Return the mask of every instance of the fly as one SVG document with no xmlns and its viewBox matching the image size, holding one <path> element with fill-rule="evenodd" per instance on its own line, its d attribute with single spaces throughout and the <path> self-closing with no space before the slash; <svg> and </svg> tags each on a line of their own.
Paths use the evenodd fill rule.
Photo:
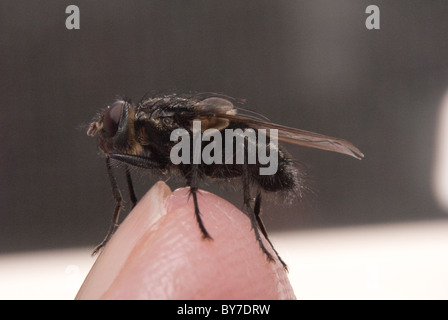
<svg viewBox="0 0 448 320">
<path fill-rule="evenodd" d="M 260 174 L 260 169 L 265 167 L 265 163 L 247 161 L 239 162 L 226 159 L 208 164 L 192 160 L 174 164 L 172 160 L 172 151 L 177 142 L 172 139 L 172 133 L 178 129 L 191 134 L 193 144 L 195 124 L 200 125 L 200 133 L 208 132 L 221 133 L 224 137 L 224 132 L 231 129 L 243 131 L 254 130 L 276 132 L 276 138 L 280 141 L 297 145 L 341 153 L 359 159 L 364 157 L 363 153 L 349 141 L 276 124 L 260 114 L 241 108 L 242 102 L 224 95 L 208 93 L 202 94 L 172 94 L 160 95 L 144 98 L 136 105 L 126 99 L 119 99 L 98 114 L 90 124 L 87 134 L 91 136 L 97 136 L 98 146 L 105 156 L 107 170 L 116 204 L 114 210 L 111 224 L 104 240 L 94 250 L 94 255 L 108 242 L 117 227 L 120 212 L 123 207 L 123 199 L 112 170 L 112 161 L 117 161 L 123 164 L 133 208 L 137 203 L 129 167 L 134 167 L 161 172 L 168 175 L 177 174 L 184 178 L 193 200 L 195 216 L 203 239 L 213 239 L 202 222 L 197 196 L 200 183 L 206 179 L 228 182 L 238 179 L 242 182 L 244 208 L 249 218 L 257 243 L 269 262 L 274 258 L 263 244 L 261 234 L 266 238 L 281 263 L 286 269 L 286 265 L 274 249 L 261 219 L 261 202 L 263 193 L 274 194 L 290 199 L 302 196 L 305 189 L 304 180 L 304 172 L 295 165 L 295 161 L 284 149 L 273 142 L 273 136 L 260 142 L 244 139 L 243 150 L 248 153 L 251 143 L 258 147 L 263 147 L 270 153 L 277 152 L 277 165 L 275 173 L 267 175 Z M 224 159 L 227 150 L 236 146 L 220 142 L 217 146 L 223 149 L 222 154 Z M 200 141 L 200 151 L 204 151 L 213 142 Z M 255 190 L 255 198 L 251 193 Z"/>
</svg>

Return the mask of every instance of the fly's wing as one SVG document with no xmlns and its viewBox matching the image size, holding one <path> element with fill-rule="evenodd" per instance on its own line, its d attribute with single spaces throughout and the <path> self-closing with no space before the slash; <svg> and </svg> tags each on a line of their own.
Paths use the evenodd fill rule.
<svg viewBox="0 0 448 320">
<path fill-rule="evenodd" d="M 252 127 L 256 129 L 274 129 L 278 130 L 278 139 L 281 141 L 297 145 L 345 154 L 361 160 L 365 156 L 358 148 L 348 141 L 338 138 L 331 137 L 307 131 L 284 126 L 272 123 L 257 120 L 242 118 L 237 115 L 226 115 L 225 118 L 230 120 L 242 122 L 249 124 Z M 269 135 L 269 130 L 266 134 Z"/>
<path fill-rule="evenodd" d="M 297 145 L 345 154 L 361 160 L 365 156 L 360 150 L 351 143 L 343 139 L 331 137 L 303 130 L 293 128 L 272 123 L 266 117 L 254 112 L 239 108 L 235 108 L 232 102 L 226 99 L 218 97 L 212 97 L 199 102 L 195 107 L 195 111 L 199 119 L 209 119 L 212 117 L 243 123 L 255 129 L 273 129 L 278 130 L 278 140 Z M 266 133 L 269 135 L 269 130 Z"/>
</svg>

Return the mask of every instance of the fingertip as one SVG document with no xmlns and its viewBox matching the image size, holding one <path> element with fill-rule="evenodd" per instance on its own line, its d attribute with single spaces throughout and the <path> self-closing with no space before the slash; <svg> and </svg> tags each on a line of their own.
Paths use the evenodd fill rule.
<svg viewBox="0 0 448 320">
<path fill-rule="evenodd" d="M 144 197 L 141 202 L 148 202 L 149 200 L 163 202 L 163 208 L 154 204 L 147 209 L 165 212 L 156 221 L 144 230 L 129 250 L 118 271 L 112 274 L 113 279 L 98 297 L 105 299 L 295 299 L 294 293 L 282 265 L 277 260 L 273 263 L 266 262 L 266 256 L 262 253 L 253 233 L 248 217 L 230 203 L 210 193 L 200 190 L 198 194 L 198 201 L 202 219 L 207 230 L 213 240 L 207 241 L 203 239 L 195 218 L 193 201 L 189 197 L 189 188 L 182 188 L 158 197 Z M 130 228 L 123 223 L 119 230 Z M 149 212 L 139 212 L 144 215 Z"/>
<path fill-rule="evenodd" d="M 170 189 L 164 182 L 159 181 L 150 189 L 129 214 L 106 245 L 99 254 L 92 268 L 83 283 L 75 299 L 99 299 L 110 286 L 120 271 L 126 260 L 136 244 L 147 230 L 151 228 L 154 224 L 166 214 L 165 201 L 171 193 Z"/>
</svg>

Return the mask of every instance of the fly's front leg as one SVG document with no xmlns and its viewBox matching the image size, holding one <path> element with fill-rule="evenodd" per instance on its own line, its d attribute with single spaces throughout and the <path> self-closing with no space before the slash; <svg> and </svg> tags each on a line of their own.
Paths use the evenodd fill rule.
<svg viewBox="0 0 448 320">
<path fill-rule="evenodd" d="M 134 189 L 132 180 L 128 166 L 127 165 L 125 170 L 126 176 L 126 178 L 129 192 L 129 196 L 132 204 L 132 209 L 136 206 L 137 200 Z"/>
<path fill-rule="evenodd" d="M 110 180 L 113 196 L 115 200 L 115 206 L 110 226 L 105 238 L 93 251 L 92 256 L 96 255 L 105 245 L 109 240 L 114 232 L 116 227 L 118 226 L 118 222 L 120 213 L 123 208 L 123 202 L 122 195 L 120 191 L 112 170 L 109 156 L 106 159 L 106 166 L 108 175 Z"/>
<path fill-rule="evenodd" d="M 124 209 L 122 196 L 116 180 L 113 174 L 111 163 L 111 159 L 126 164 L 125 169 L 126 178 L 129 191 L 130 200 L 132 204 L 132 209 L 136 206 L 137 201 L 128 165 L 127 164 L 147 169 L 154 169 L 158 167 L 157 163 L 149 159 L 142 157 L 130 155 L 116 154 L 109 154 L 106 159 L 106 165 L 107 171 L 111 185 L 113 196 L 115 200 L 115 206 L 110 227 L 104 239 L 94 250 L 92 255 L 96 255 L 106 244 L 110 239 L 115 230 L 118 225 L 119 217 L 121 210 Z"/>
</svg>

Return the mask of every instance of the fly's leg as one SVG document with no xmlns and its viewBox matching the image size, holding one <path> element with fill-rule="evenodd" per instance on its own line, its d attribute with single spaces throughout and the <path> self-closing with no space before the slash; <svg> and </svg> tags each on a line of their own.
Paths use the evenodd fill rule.
<svg viewBox="0 0 448 320">
<path fill-rule="evenodd" d="M 255 200 L 254 209 L 254 213 L 259 227 L 262 233 L 268 242 L 276 255 L 278 259 L 281 263 L 283 267 L 287 272 L 288 269 L 286 263 L 284 262 L 278 254 L 271 242 L 269 238 L 263 222 L 260 215 L 261 213 L 261 193 L 259 189 Z"/>
<path fill-rule="evenodd" d="M 265 255 L 269 262 L 273 262 L 274 260 L 270 252 L 265 247 L 260 234 L 259 225 L 259 220 L 261 220 L 254 211 L 251 206 L 250 201 L 251 203 L 250 188 L 250 182 L 248 166 L 244 161 L 243 168 L 243 172 L 242 177 L 243 182 L 244 204 L 251 223 L 252 228 L 254 231 L 255 237 L 258 243 L 260 248 Z M 261 227 L 263 234 L 266 238 L 266 233 L 263 226 Z M 258 206 L 258 213 L 259 215 L 260 202 L 256 205 Z"/>
<path fill-rule="evenodd" d="M 109 156 L 106 159 L 106 166 L 108 175 L 110 180 L 113 196 L 115 200 L 115 206 L 110 226 L 105 238 L 93 251 L 92 256 L 96 255 L 105 245 L 109 240 L 114 232 L 116 227 L 118 226 L 118 222 L 120 213 L 123 208 L 123 202 L 122 195 L 119 189 L 118 185 L 114 176 L 112 170 Z"/>
<path fill-rule="evenodd" d="M 128 166 L 127 165 L 125 170 L 126 176 L 126 178 L 129 192 L 129 196 L 132 204 L 132 209 L 136 206 L 137 200 L 134 189 L 132 180 Z"/>
<path fill-rule="evenodd" d="M 205 227 L 201 218 L 201 214 L 199 208 L 197 197 L 198 189 L 198 182 L 199 178 L 198 165 L 192 165 L 191 170 L 187 178 L 187 184 L 189 185 L 190 189 L 190 194 L 193 198 L 195 215 L 197 222 L 202 234 L 202 238 L 212 240 L 212 238 L 207 231 Z"/>
<path fill-rule="evenodd" d="M 132 204 L 132 208 L 134 208 L 137 202 L 137 197 L 136 197 L 128 164 L 134 166 L 147 169 L 159 168 L 159 164 L 149 159 L 137 156 L 120 154 L 109 154 L 106 158 L 106 165 L 107 171 L 111 185 L 113 196 L 115 200 L 115 206 L 110 227 L 109 228 L 105 238 L 94 250 L 92 254 L 94 256 L 103 248 L 110 239 L 118 225 L 120 212 L 124 209 L 122 195 L 112 171 L 111 159 L 126 164 L 125 169 L 126 179 L 128 187 L 130 200 Z"/>
</svg>

